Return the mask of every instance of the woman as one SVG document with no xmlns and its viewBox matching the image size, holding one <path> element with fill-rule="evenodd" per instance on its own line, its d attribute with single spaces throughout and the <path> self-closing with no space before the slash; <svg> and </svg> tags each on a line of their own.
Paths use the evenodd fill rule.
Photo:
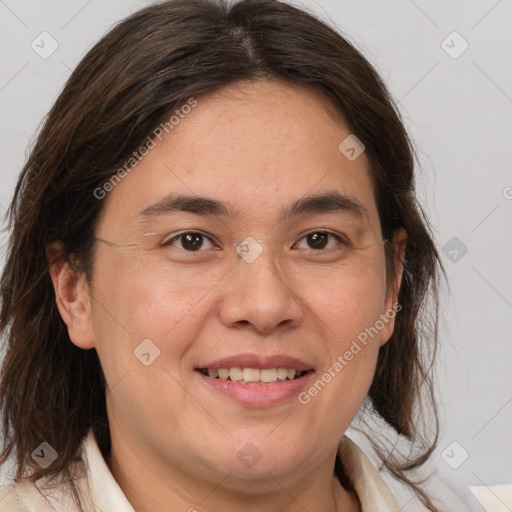
<svg viewBox="0 0 512 512">
<path fill-rule="evenodd" d="M 413 194 L 413 150 L 392 100 L 374 69 L 342 36 L 309 14 L 276 0 L 246 0 L 230 6 L 218 0 L 173 0 L 143 9 L 116 26 L 81 61 L 52 109 L 19 180 L 9 212 L 12 232 L 2 283 L 1 331 L 7 336 L 0 395 L 4 416 L 2 461 L 16 454 L 16 483 L 2 488 L 0 510 L 230 511 L 241 510 L 396 511 L 400 508 L 376 469 L 345 433 L 356 418 L 379 419 L 415 448 L 400 454 L 382 439 L 382 432 L 367 431 L 386 468 L 397 478 L 409 484 L 429 511 L 438 508 L 408 473 L 425 462 L 436 446 L 438 426 L 429 367 L 437 342 L 437 307 L 430 325 L 420 314 L 428 296 L 436 303 L 440 263 L 429 229 Z M 431 425 L 421 411 L 433 412 Z"/>
</svg>

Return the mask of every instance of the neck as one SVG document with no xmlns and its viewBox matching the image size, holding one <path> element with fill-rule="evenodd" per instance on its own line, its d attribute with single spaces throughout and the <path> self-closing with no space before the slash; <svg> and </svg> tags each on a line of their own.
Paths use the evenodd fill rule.
<svg viewBox="0 0 512 512">
<path fill-rule="evenodd" d="M 146 452 L 141 458 L 140 447 L 135 450 L 131 449 L 134 445 L 129 443 L 121 445 L 113 441 L 112 450 L 106 461 L 115 479 L 132 505 L 136 512 L 155 512 L 171 510 L 181 510 L 189 512 L 253 512 L 264 510 L 268 512 L 304 512 L 304 510 L 321 510 L 327 512 L 360 512 L 360 505 L 356 494 L 345 489 L 333 474 L 334 464 L 330 464 L 330 471 L 326 471 L 322 468 L 315 468 L 306 475 L 284 475 L 277 478 L 269 474 L 264 478 L 260 477 L 252 481 L 238 479 L 230 475 L 216 475 L 211 478 L 186 473 L 184 469 L 165 464 L 154 455 Z"/>
</svg>

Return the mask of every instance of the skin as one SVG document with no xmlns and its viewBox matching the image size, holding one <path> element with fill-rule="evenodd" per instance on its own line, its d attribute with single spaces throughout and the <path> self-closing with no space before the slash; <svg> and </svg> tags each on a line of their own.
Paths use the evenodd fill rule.
<svg viewBox="0 0 512 512">
<path fill-rule="evenodd" d="M 333 473 L 337 445 L 359 409 L 372 382 L 379 349 L 393 333 L 392 319 L 307 406 L 294 397 L 268 407 L 247 407 L 209 389 L 195 370 L 198 364 L 241 353 L 286 354 L 306 361 L 316 371 L 312 383 L 346 352 L 357 335 L 393 307 L 402 271 L 399 264 L 392 288 L 387 288 L 383 244 L 368 247 L 368 241 L 381 241 L 380 226 L 366 155 L 349 162 L 337 147 L 351 132 L 319 92 L 278 82 L 260 81 L 236 84 L 197 99 L 199 104 L 107 195 L 97 227 L 98 237 L 126 245 L 172 221 L 176 231 L 188 229 L 214 235 L 228 248 L 250 236 L 260 241 L 264 251 L 251 265 L 237 259 L 231 272 L 216 285 L 155 284 L 141 271 L 135 251 L 118 251 L 104 244 L 96 244 L 91 287 L 62 260 L 51 265 L 58 306 L 72 342 L 83 349 L 96 348 L 108 383 L 107 403 L 113 448 L 106 463 L 137 512 L 165 510 L 294 512 L 299 510 L 360 511 L 358 497 L 343 488 Z M 308 262 L 308 272 L 299 271 L 310 249 L 301 237 L 310 232 L 326 230 L 336 233 L 340 225 L 347 225 L 365 248 L 363 269 L 356 266 L 351 276 L 339 280 L 324 270 L 329 263 Z M 230 204 L 238 212 L 234 218 L 202 216 L 184 212 L 142 223 L 137 213 L 163 199 L 170 192 L 207 196 Z M 351 197 L 367 212 L 358 220 L 340 212 L 309 214 L 278 222 L 282 208 L 304 196 L 335 191 Z M 151 339 L 161 354 L 150 366 L 144 366 L 133 354 L 143 339 Z M 236 455 L 249 441 L 258 448 L 262 458 L 253 467 L 244 466 Z M 399 232 L 393 240 L 399 255 L 403 253 L 406 234 Z M 331 252 L 338 255 L 336 239 L 331 240 Z M 299 248 L 288 251 L 300 239 Z"/>
</svg>

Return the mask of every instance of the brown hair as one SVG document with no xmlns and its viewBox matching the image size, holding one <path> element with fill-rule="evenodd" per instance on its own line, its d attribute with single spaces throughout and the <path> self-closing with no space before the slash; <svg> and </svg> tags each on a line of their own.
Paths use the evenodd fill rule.
<svg viewBox="0 0 512 512">
<path fill-rule="evenodd" d="M 399 435 L 420 446 L 419 454 L 402 459 L 378 449 L 383 462 L 395 477 L 409 484 L 429 510 L 437 510 L 427 495 L 408 473 L 423 464 L 436 446 L 438 431 L 431 367 L 437 344 L 438 286 L 441 265 L 426 219 L 415 199 L 413 178 L 414 152 L 393 100 L 373 67 L 342 35 L 309 13 L 277 0 L 245 0 L 231 5 L 221 0 L 171 0 L 142 9 L 117 25 L 90 50 L 76 68 L 47 117 L 28 160 L 21 173 L 8 214 L 11 231 L 5 268 L 1 280 L 0 334 L 4 334 L 6 344 L 0 386 L 4 444 L 1 463 L 15 450 L 17 466 L 16 478 L 65 474 L 87 431 L 92 428 L 104 456 L 111 449 L 105 401 L 105 383 L 96 350 L 79 350 L 71 341 L 57 309 L 45 249 L 52 241 L 63 241 L 63 257 L 90 278 L 91 258 L 95 225 L 103 204 L 93 193 L 113 175 L 151 135 L 153 130 L 189 99 L 241 80 L 265 78 L 309 86 L 323 93 L 337 107 L 350 128 L 366 146 L 384 238 L 388 238 L 401 226 L 408 234 L 399 304 L 401 308 L 391 340 L 380 349 L 376 373 L 368 395 L 373 415 L 386 421 Z M 44 440 L 58 452 L 58 459 L 45 470 L 32 460 L 31 453 Z M 425 407 L 434 412 L 431 440 L 423 432 L 425 418 L 420 414 Z M 395 256 L 387 243 L 387 276 L 394 276 Z M 429 296 L 435 306 L 429 318 L 423 312 Z"/>
</svg>

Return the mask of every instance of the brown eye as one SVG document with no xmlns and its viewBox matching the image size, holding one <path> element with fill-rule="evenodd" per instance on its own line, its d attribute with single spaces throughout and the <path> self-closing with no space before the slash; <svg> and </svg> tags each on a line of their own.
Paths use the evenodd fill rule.
<svg viewBox="0 0 512 512">
<path fill-rule="evenodd" d="M 298 248 L 303 248 L 315 250 L 319 250 L 328 249 L 333 247 L 341 242 L 340 238 L 332 233 L 318 231 L 320 232 L 312 232 L 308 234 L 301 238 L 297 244 Z M 307 245 L 306 247 L 300 247 L 302 241 L 305 241 Z"/>
<path fill-rule="evenodd" d="M 212 245 L 211 241 L 204 235 L 200 233 L 190 232 L 186 233 L 183 233 L 174 237 L 168 242 L 164 245 L 173 246 L 186 251 L 191 252 L 197 252 L 205 248 L 204 246 L 206 245 L 206 249 L 209 249 L 208 244 Z"/>
<path fill-rule="evenodd" d="M 307 240 L 311 248 L 316 249 L 322 249 L 326 247 L 328 243 L 328 234 L 324 233 L 315 233 L 308 235 Z"/>
</svg>

